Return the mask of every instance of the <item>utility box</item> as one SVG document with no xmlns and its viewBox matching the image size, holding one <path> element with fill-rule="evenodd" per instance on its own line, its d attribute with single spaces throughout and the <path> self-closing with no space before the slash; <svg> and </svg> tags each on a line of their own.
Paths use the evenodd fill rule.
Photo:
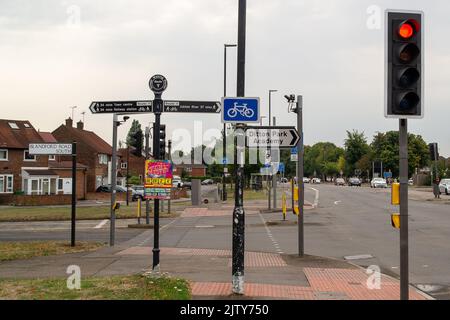
<svg viewBox="0 0 450 320">
<path fill-rule="evenodd" d="M 400 184 L 398 183 L 394 183 L 392 184 L 391 199 L 391 204 L 394 205 L 400 205 Z"/>
<path fill-rule="evenodd" d="M 200 206 L 201 204 L 201 180 L 197 179 L 193 179 L 191 182 L 191 201 L 193 206 Z"/>
</svg>

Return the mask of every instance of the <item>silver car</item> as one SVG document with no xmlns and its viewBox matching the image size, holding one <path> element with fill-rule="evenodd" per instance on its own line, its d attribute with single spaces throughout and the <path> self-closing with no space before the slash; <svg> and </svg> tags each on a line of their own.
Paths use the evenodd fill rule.
<svg viewBox="0 0 450 320">
<path fill-rule="evenodd" d="M 388 188 L 386 180 L 382 178 L 374 178 L 371 182 L 371 188 Z"/>
<path fill-rule="evenodd" d="M 450 179 L 442 179 L 439 186 L 440 193 L 443 194 L 449 195 L 450 193 Z"/>
</svg>

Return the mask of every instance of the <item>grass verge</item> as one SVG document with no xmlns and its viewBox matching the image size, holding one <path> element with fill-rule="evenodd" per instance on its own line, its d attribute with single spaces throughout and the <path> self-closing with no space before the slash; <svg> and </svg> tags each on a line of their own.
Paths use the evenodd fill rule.
<svg viewBox="0 0 450 320">
<path fill-rule="evenodd" d="M 0 210 L 0 222 L 15 222 L 38 221 L 66 221 L 71 219 L 71 209 L 68 205 L 67 207 L 2 207 Z M 98 220 L 109 219 L 110 215 L 110 206 L 101 206 L 83 207 L 79 206 L 77 209 L 77 220 Z M 120 209 L 116 213 L 116 218 L 121 219 L 129 219 L 137 217 L 137 207 L 136 203 L 131 203 L 130 206 L 122 205 Z M 161 213 L 161 217 L 175 217 L 179 215 L 175 212 L 183 207 L 181 203 L 177 203 L 172 205 L 170 215 L 166 212 Z M 145 203 L 141 210 L 141 216 L 145 218 Z M 165 207 L 167 211 L 167 203 Z"/>
<path fill-rule="evenodd" d="M 71 253 L 87 252 L 96 250 L 105 245 L 97 242 L 77 242 L 75 247 L 71 247 L 67 242 L 53 241 L 33 241 L 31 242 L 0 242 L 0 261 L 7 261 L 23 259 L 29 259 L 34 257 L 56 255 Z"/>
<path fill-rule="evenodd" d="M 134 275 L 130 276 L 97 277 L 81 279 L 81 290 L 69 290 L 67 287 L 67 279 L 61 279 L 18 280 L 0 280 L 0 299 L 17 300 L 187 300 L 191 298 L 190 290 L 188 282 L 182 279 L 162 278 L 152 278 L 141 275 Z"/>
</svg>

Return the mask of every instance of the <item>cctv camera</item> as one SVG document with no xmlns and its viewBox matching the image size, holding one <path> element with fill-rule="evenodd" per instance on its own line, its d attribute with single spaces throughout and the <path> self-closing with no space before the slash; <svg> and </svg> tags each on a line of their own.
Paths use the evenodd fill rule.
<svg viewBox="0 0 450 320">
<path fill-rule="evenodd" d="M 126 121 L 130 119 L 130 117 L 128 116 L 124 116 L 123 121 Z"/>
</svg>

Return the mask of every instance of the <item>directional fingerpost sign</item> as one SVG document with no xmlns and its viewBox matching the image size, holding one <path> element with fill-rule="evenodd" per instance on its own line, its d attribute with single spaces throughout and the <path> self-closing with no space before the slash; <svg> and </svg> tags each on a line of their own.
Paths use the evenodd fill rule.
<svg viewBox="0 0 450 320">
<path fill-rule="evenodd" d="M 150 79 L 149 84 L 150 89 L 156 94 L 161 94 L 166 90 L 168 86 L 168 82 L 166 78 L 162 75 L 155 75 Z"/>
<path fill-rule="evenodd" d="M 170 112 L 179 113 L 210 113 L 217 114 L 221 112 L 221 106 L 220 102 L 210 101 L 169 101 L 165 100 L 164 103 L 164 112 L 172 113 Z"/>
<path fill-rule="evenodd" d="M 259 98 L 222 98 L 222 123 L 260 123 L 260 105 Z"/>
<path fill-rule="evenodd" d="M 247 141 L 247 146 L 250 148 L 259 148 L 263 147 L 270 148 L 291 148 L 296 147 L 300 139 L 300 136 L 295 128 L 296 127 L 248 127 L 246 131 Z"/>
<path fill-rule="evenodd" d="M 95 114 L 122 113 L 151 113 L 152 111 L 153 101 L 113 101 L 111 102 L 92 102 L 89 108 L 92 113 Z"/>
</svg>

